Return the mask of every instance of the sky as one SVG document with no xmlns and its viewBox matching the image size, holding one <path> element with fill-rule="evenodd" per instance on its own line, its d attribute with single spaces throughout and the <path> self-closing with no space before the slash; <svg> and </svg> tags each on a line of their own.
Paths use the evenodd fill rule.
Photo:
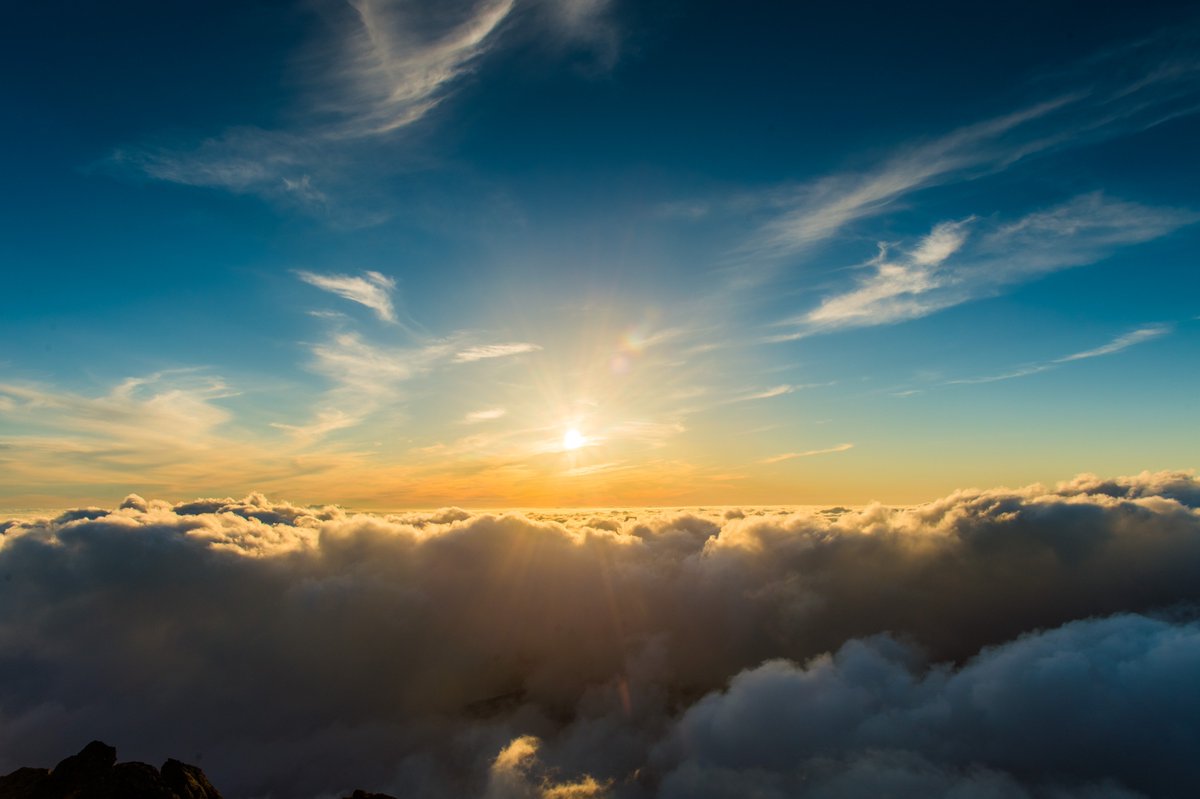
<svg viewBox="0 0 1200 799">
<path fill-rule="evenodd" d="M 919 503 L 961 488 L 1194 468 L 1200 445 L 1200 288 L 1195 255 L 1200 239 L 1200 19 L 1191 3 L 950 5 L 633 2 L 565 0 L 246 3 L 28 3 L 8 10 L 1 51 L 5 191 L 0 201 L 0 507 L 14 509 L 116 502 L 131 492 L 170 501 L 262 491 L 291 501 L 375 508 Z"/>
</svg>

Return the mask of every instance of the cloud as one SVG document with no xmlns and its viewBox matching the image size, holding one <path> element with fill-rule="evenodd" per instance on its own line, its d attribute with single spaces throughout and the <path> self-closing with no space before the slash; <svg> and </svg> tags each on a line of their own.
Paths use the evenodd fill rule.
<svg viewBox="0 0 1200 799">
<path fill-rule="evenodd" d="M 331 385 L 318 402 L 313 421 L 299 425 L 273 423 L 275 427 L 290 430 L 304 437 L 316 439 L 332 431 L 357 426 L 371 415 L 386 407 L 399 405 L 404 400 L 403 384 L 425 374 L 447 358 L 452 349 L 448 342 L 433 340 L 409 346 L 381 345 L 366 340 L 361 334 L 351 331 L 336 331 L 325 340 L 310 346 L 313 358 L 309 368 L 329 381 Z"/>
<path fill-rule="evenodd" d="M 685 713 L 668 747 L 680 753 L 679 761 L 663 781 L 660 797 L 727 797 L 735 785 L 741 795 L 826 797 L 843 796 L 1087 796 L 1092 797 L 1183 796 L 1200 776 L 1200 768 L 1181 754 L 1200 732 L 1200 725 L 1186 724 L 1164 739 L 1144 733 L 1158 728 L 1156 712 L 1178 720 L 1174 701 L 1189 709 L 1200 707 L 1200 692 L 1187 675 L 1200 666 L 1200 625 L 1134 615 L 1076 621 L 986 650 L 959 668 L 924 666 L 921 652 L 890 638 L 856 639 L 803 665 L 777 660 L 735 676 L 727 691 L 706 697 Z"/>
<path fill-rule="evenodd" d="M 378 201 L 354 201 L 384 161 L 395 168 L 406 159 L 393 150 L 384 158 L 367 156 L 364 149 L 395 140 L 400 133 L 428 117 L 477 68 L 485 55 L 499 43 L 505 31 L 529 18 L 542 21 L 540 26 L 560 48 L 582 45 L 593 50 L 604 65 L 612 66 L 618 51 L 618 33 L 604 0 L 557 0 L 540 3 L 538 15 L 515 14 L 516 0 L 458 0 L 431 5 L 410 0 L 353 0 L 347 3 L 321 3 L 324 36 L 295 61 L 304 66 L 299 82 L 306 85 L 306 99 L 290 114 L 296 123 L 276 130 L 250 125 L 233 126 L 194 145 L 151 143 L 118 147 L 105 162 L 106 167 L 142 174 L 156 180 L 256 195 L 280 205 L 319 214 L 347 227 L 371 226 L 389 217 Z"/>
<path fill-rule="evenodd" d="M 51 487 L 135 482 L 139 485 L 167 486 L 196 485 L 222 473 L 242 473 L 240 463 L 249 459 L 254 448 L 247 442 L 248 434 L 237 424 L 229 403 L 239 394 L 221 378 L 198 370 L 180 369 L 126 378 L 105 392 L 92 395 L 30 383 L 0 383 L 0 429 L 11 457 L 5 457 L 6 484 L 12 492 L 24 487 Z M 267 475 L 276 471 L 279 458 L 277 453 L 266 459 L 255 457 Z"/>
<path fill-rule="evenodd" d="M 543 348 L 539 345 L 526 342 L 505 343 L 475 346 L 458 352 L 453 359 L 455 363 L 463 363 L 495 358 L 505 357 L 539 351 Z"/>
<path fill-rule="evenodd" d="M 962 378 L 946 381 L 944 385 L 966 385 L 996 382 L 1028 376 L 1048 371 L 1070 362 L 1115 354 L 1142 343 L 1153 340 L 1170 333 L 1173 328 L 1169 325 L 1160 324 L 1143 327 L 1117 337 L 1107 344 L 1088 350 L 1044 362 L 1031 364 L 997 374 L 970 378 Z"/>
<path fill-rule="evenodd" d="M 1102 54 L 1039 83 L 1063 83 L 1066 88 L 1026 107 L 919 142 L 900 147 L 873 169 L 829 175 L 794 188 L 775 190 L 765 204 L 778 208 L 745 245 L 745 251 L 773 258 L 793 255 L 839 234 L 849 225 L 888 212 L 906 195 L 934 186 L 973 179 L 1006 169 L 1031 156 L 1134 133 L 1200 110 L 1200 64 L 1190 52 L 1194 32 L 1182 25 L 1133 44 L 1121 51 Z M 1135 78 L 1128 77 L 1130 64 L 1138 64 Z"/>
<path fill-rule="evenodd" d="M 587 775 L 577 781 L 557 782 L 540 761 L 538 755 L 542 742 L 535 736 L 523 735 L 513 740 L 500 751 L 489 768 L 487 788 L 483 799 L 597 799 L 608 795 L 607 786 Z"/>
<path fill-rule="evenodd" d="M 761 462 L 765 464 L 772 464 L 792 459 L 837 453 L 847 451 L 855 446 L 851 443 L 844 443 L 833 447 L 822 449 L 818 449 L 799 452 L 785 453 L 763 459 Z"/>
<path fill-rule="evenodd" d="M 1086 359 L 1114 354 L 1144 342 L 1166 335 L 1172 331 L 1169 325 L 1153 325 L 1146 327 L 1140 328 L 1118 337 L 1106 345 L 1077 353 L 1058 359 L 1054 363 L 1064 363 L 1077 360 Z"/>
<path fill-rule="evenodd" d="M 980 225 L 975 218 L 939 224 L 911 250 L 895 252 L 886 246 L 866 265 L 870 271 L 849 289 L 823 297 L 815 308 L 778 324 L 795 330 L 771 337 L 770 341 L 788 341 L 827 331 L 893 324 L 922 317 L 959 304 L 998 293 L 1005 286 L 1030 280 L 1059 270 L 1093 263 L 1112 254 L 1118 248 L 1159 238 L 1200 219 L 1200 214 L 1189 210 L 1151 207 L 1109 198 L 1099 192 L 1082 195 L 1050 209 L 1031 213 L 1016 221 L 976 233 L 972 247 L 969 230 Z"/>
<path fill-rule="evenodd" d="M 305 282 L 372 309 L 381 320 L 395 323 L 397 320 L 391 297 L 395 287 L 395 280 L 376 271 L 367 271 L 360 277 L 345 275 L 321 275 L 306 271 L 298 271 L 297 276 Z"/>
<path fill-rule="evenodd" d="M 823 178 L 794 191 L 792 199 L 782 201 L 786 209 L 765 224 L 748 246 L 753 250 L 775 257 L 793 254 L 835 235 L 850 223 L 881 214 L 897 199 L 915 190 L 946 181 L 970 168 L 993 162 L 997 165 L 1008 159 L 1009 155 L 990 151 L 985 145 L 1034 120 L 1041 119 L 1077 101 L 1077 97 L 1065 95 L 1004 116 L 966 127 L 924 144 L 902 150 L 874 171 L 857 175 L 834 175 Z"/>
<path fill-rule="evenodd" d="M 513 9 L 514 0 L 486 0 L 432 12 L 418 3 L 356 0 L 350 3 L 358 22 L 348 29 L 336 74 L 341 90 L 323 98 L 322 110 L 335 112 L 341 119 L 326 134 L 335 137 L 360 137 L 391 132 L 421 119 L 444 98 L 445 92 L 485 50 L 500 26 Z"/>
<path fill-rule="evenodd" d="M 594 68 L 611 69 L 615 64 L 620 54 L 620 39 L 618 27 L 613 17 L 611 0 L 533 0 L 546 23 L 543 27 L 557 43 L 559 48 L 582 45 L 588 48 L 595 59 Z"/>
<path fill-rule="evenodd" d="M 279 205 L 324 216 L 342 226 L 354 228 L 375 225 L 389 217 L 376 201 L 355 201 L 369 179 L 361 166 L 368 161 L 373 175 L 378 171 L 379 158 L 363 158 L 362 146 L 382 142 L 423 119 L 444 100 L 494 42 L 515 0 L 484 0 L 480 2 L 441 4 L 435 12 L 419 3 L 357 0 L 351 3 L 330 5 L 324 18 L 338 44 L 313 48 L 307 57 L 311 78 L 308 106 L 292 114 L 297 123 L 285 129 L 267 129 L 249 125 L 233 126 L 194 145 L 155 143 L 117 148 L 105 162 L 108 167 L 143 174 L 155 180 L 256 195 Z M 393 153 L 387 160 L 391 165 L 404 162 Z"/>
<path fill-rule="evenodd" d="M 464 417 L 463 422 L 471 424 L 498 419 L 504 417 L 507 413 L 506 409 L 502 408 L 492 408 L 470 412 Z"/>
<path fill-rule="evenodd" d="M 772 388 L 752 392 L 745 394 L 726 400 L 726 403 L 733 403 L 768 399 L 792 393 L 796 387 L 786 384 L 770 387 Z"/>
<path fill-rule="evenodd" d="M 609 510 L 493 514 L 460 510 L 374 514 L 272 501 L 261 495 L 173 504 L 132 495 L 116 509 L 82 509 L 0 523 L 0 770 L 55 762 L 70 743 L 98 737 L 120 743 L 128 757 L 152 761 L 178 751 L 200 756 L 207 773 L 230 799 L 266 795 L 327 797 L 357 786 L 413 797 L 505 795 L 637 797 L 907 795 L 990 789 L 998 796 L 1183 796 L 1199 778 L 1191 755 L 1200 736 L 1196 673 L 1200 634 L 1187 609 L 1200 600 L 1200 481 L 1191 473 L 1167 472 L 1112 479 L 1085 475 L 1052 488 L 965 490 L 913 508 Z"/>
</svg>

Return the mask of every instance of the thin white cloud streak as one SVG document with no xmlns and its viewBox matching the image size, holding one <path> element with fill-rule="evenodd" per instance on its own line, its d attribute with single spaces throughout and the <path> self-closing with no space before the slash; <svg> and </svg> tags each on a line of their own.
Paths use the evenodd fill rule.
<svg viewBox="0 0 1200 799">
<path fill-rule="evenodd" d="M 330 381 L 332 386 L 320 401 L 312 422 L 294 426 L 275 423 L 277 427 L 288 428 L 300 436 L 315 440 L 328 433 L 357 426 L 382 408 L 398 406 L 406 396 L 400 386 L 416 377 L 426 373 L 448 357 L 453 350 L 452 345 L 444 341 L 434 341 L 409 347 L 383 346 L 366 341 L 358 332 L 335 332 L 328 340 L 311 346 L 312 360 L 310 369 Z"/>
<path fill-rule="evenodd" d="M 1117 354 L 1138 345 L 1172 333 L 1172 326 L 1159 324 L 1143 327 L 1117 337 L 1105 345 L 1052 360 L 1020 367 L 1000 374 L 971 378 L 964 378 L 946 381 L 943 385 L 967 385 L 991 383 L 1024 377 L 1049 371 L 1071 362 Z"/>
<path fill-rule="evenodd" d="M 507 410 L 503 408 L 492 408 L 467 413 L 463 420 L 465 423 L 472 424 L 499 419 L 503 417 L 507 414 Z"/>
<path fill-rule="evenodd" d="M 323 105 L 344 118 L 325 132 L 335 138 L 372 136 L 387 133 L 420 120 L 444 98 L 446 89 L 465 73 L 485 49 L 514 6 L 514 0 L 490 0 L 470 6 L 464 18 L 443 29 L 429 30 L 431 21 L 418 4 L 381 2 L 377 0 L 353 0 L 350 5 L 356 13 L 358 25 L 348 33 L 340 73 L 344 89 L 327 97 Z"/>
<path fill-rule="evenodd" d="M 791 385 L 783 384 L 763 390 L 745 394 L 725 400 L 723 404 L 730 404 L 755 401 L 774 398 L 792 393 L 796 388 Z"/>
<path fill-rule="evenodd" d="M 166 146 L 121 147 L 109 157 L 108 164 L 135 169 L 154 179 L 263 197 L 276 203 L 330 216 L 351 227 L 363 227 L 382 222 L 388 214 L 377 209 L 350 211 L 338 208 L 330 195 L 347 193 L 350 144 L 375 140 L 418 122 L 447 97 L 455 84 L 489 48 L 512 9 L 514 0 L 488 0 L 436 14 L 416 3 L 358 0 L 348 4 L 349 16 L 335 7 L 332 18 L 342 17 L 340 46 L 322 53 L 312 71 L 320 77 L 306 121 L 290 130 L 270 130 L 249 126 L 232 127 L 190 149 Z"/>
<path fill-rule="evenodd" d="M 1198 110 L 1200 61 L 1191 54 L 1175 60 L 1161 44 L 1187 34 L 1170 29 L 1139 43 L 1118 58 L 1110 53 L 1062 78 L 1088 89 L 1072 89 L 1014 112 L 964 127 L 930 141 L 902 148 L 872 171 L 830 175 L 788 192 L 776 191 L 768 204 L 785 207 L 765 223 L 744 246 L 742 251 L 776 259 L 794 254 L 835 235 L 854 222 L 883 214 L 908 194 L 933 186 L 965 180 L 1001 171 L 1032 155 L 1077 146 L 1144 130 Z M 1126 80 L 1123 73 L 1129 63 L 1145 63 L 1137 80 Z"/>
<path fill-rule="evenodd" d="M 193 370 L 173 370 L 123 380 L 105 395 L 93 397 L 31 385 L 0 384 L 0 397 L 5 400 L 2 409 L 32 430 L 47 429 L 147 445 L 193 448 L 203 447 L 216 429 L 232 420 L 231 412 L 215 402 L 237 395 L 222 379 L 198 374 Z"/>
<path fill-rule="evenodd" d="M 716 402 L 708 406 L 701 405 L 689 409 L 689 413 L 701 412 L 709 407 L 716 407 L 746 402 L 752 402 L 784 396 L 802 390 L 827 387 L 836 385 L 836 380 L 818 383 L 788 384 L 782 384 L 765 389 L 745 393 Z"/>
<path fill-rule="evenodd" d="M 835 235 L 852 222 L 881 214 L 897 199 L 915 190 L 941 182 L 967 169 L 993 161 L 997 166 L 1013 158 L 1013 153 L 992 153 L 983 146 L 1024 124 L 1078 101 L 1079 95 L 1067 95 L 991 120 L 969 126 L 896 155 L 873 173 L 829 176 L 799 190 L 792 201 L 784 203 L 793 207 L 766 223 L 747 246 L 749 250 L 773 257 L 789 255 Z"/>
<path fill-rule="evenodd" d="M 941 223 L 908 252 L 884 248 L 866 267 L 871 271 L 850 289 L 824 297 L 815 309 L 776 324 L 796 330 L 770 337 L 769 341 L 788 341 L 823 332 L 891 324 L 916 319 L 965 302 L 995 294 L 1006 286 L 1026 281 L 1060 270 L 1090 264 L 1111 255 L 1118 248 L 1157 239 L 1200 219 L 1200 214 L 1188 209 L 1154 207 L 1113 199 L 1093 191 L 1052 208 L 1028 214 L 1015 222 L 972 233 L 982 223 L 975 218 Z"/>
<path fill-rule="evenodd" d="M 760 463 L 767 464 L 773 464 L 793 459 L 810 457 L 843 452 L 850 450 L 854 447 L 854 443 L 844 443 L 828 448 L 811 450 L 800 452 L 785 453 L 763 459 Z"/>
<path fill-rule="evenodd" d="M 1058 359 L 1054 363 L 1065 363 L 1077 360 L 1099 357 L 1118 353 L 1138 344 L 1155 339 L 1170 333 L 1172 328 L 1168 325 L 1155 325 L 1138 329 L 1118 337 L 1106 345 L 1077 353 Z"/>
<path fill-rule="evenodd" d="M 397 319 L 391 296 L 396 286 L 394 279 L 375 271 L 367 271 L 360 277 L 345 275 L 322 275 L 307 271 L 297 271 L 297 276 L 306 283 L 362 305 L 374 311 L 381 320 L 396 323 Z"/>
<path fill-rule="evenodd" d="M 325 434 L 357 426 L 386 407 L 398 412 L 406 398 L 405 384 L 448 364 L 459 364 L 513 356 L 540 351 L 540 345 L 524 342 L 485 344 L 462 348 L 462 335 L 444 339 L 421 338 L 412 346 L 399 346 L 373 343 L 357 332 L 341 330 L 334 333 L 326 340 L 311 346 L 312 358 L 310 369 L 330 381 L 332 385 L 316 407 L 313 421 L 298 426 L 276 422 L 276 426 L 315 441 Z M 507 412 L 502 407 L 468 414 L 462 422 L 475 424 L 500 418 Z M 365 287 L 356 284 L 350 288 L 356 292 Z M 373 297 L 357 299 L 365 305 Z"/>
<path fill-rule="evenodd" d="M 309 54 L 310 99 L 300 123 L 287 130 L 269 130 L 251 126 L 233 126 L 190 149 L 168 146 L 134 146 L 118 148 L 107 160 L 111 166 L 130 168 L 158 180 L 260 196 L 277 203 L 327 215 L 351 227 L 369 226 L 387 219 L 388 211 L 339 208 L 343 197 L 354 190 L 350 169 L 355 158 L 354 144 L 381 141 L 422 120 L 449 97 L 462 80 L 499 41 L 503 31 L 523 18 L 513 13 L 516 0 L 481 0 L 433 5 L 407 1 L 355 0 L 329 5 L 324 19 L 332 25 L 335 46 L 324 42 Z M 610 66 L 617 54 L 617 32 L 607 12 L 608 0 L 544 2 L 540 17 L 561 44 L 580 43 L 592 46 Z"/>
<path fill-rule="evenodd" d="M 469 348 L 458 352 L 453 359 L 455 363 L 465 363 L 489 359 L 507 357 L 539 351 L 543 348 L 536 344 L 525 342 L 513 342 L 509 343 L 482 345 Z"/>
<path fill-rule="evenodd" d="M 286 443 L 261 437 L 241 426 L 226 401 L 238 395 L 224 380 L 192 370 L 177 370 L 123 380 L 109 391 L 95 396 L 33 384 L 0 384 L 0 433 L 8 446 L 4 465 L 6 489 L 17 493 L 52 494 L 72 485 L 102 486 L 117 483 L 174 492 L 199 484 L 215 486 L 252 479 L 271 486 L 282 474 L 301 479 L 315 464 L 296 460 L 297 451 Z"/>
<path fill-rule="evenodd" d="M 299 439 L 303 439 L 315 441 L 322 438 L 335 431 L 355 426 L 361 421 L 354 416 L 336 408 L 330 408 L 318 412 L 312 422 L 302 425 L 296 425 L 278 422 L 271 422 L 270 426 L 288 433 Z"/>
</svg>

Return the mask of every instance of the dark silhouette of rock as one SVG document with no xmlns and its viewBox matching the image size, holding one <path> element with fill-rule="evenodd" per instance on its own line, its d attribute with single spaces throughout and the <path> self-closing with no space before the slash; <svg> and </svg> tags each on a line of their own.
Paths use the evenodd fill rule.
<svg viewBox="0 0 1200 799">
<path fill-rule="evenodd" d="M 175 795 L 166 785 L 157 769 L 148 764 L 137 762 L 117 763 L 100 784 L 85 794 L 88 799 L 141 799 L 174 799 Z"/>
<path fill-rule="evenodd" d="M 180 799 L 221 799 L 220 794 L 208 780 L 202 770 L 195 766 L 183 763 L 174 759 L 168 759 L 161 768 L 161 775 L 168 788 Z"/>
<path fill-rule="evenodd" d="M 360 789 L 355 791 L 350 797 L 344 797 L 344 799 L 397 799 L 387 794 L 367 792 Z"/>
<path fill-rule="evenodd" d="M 116 749 L 98 741 L 93 741 L 77 754 L 64 759 L 54 769 L 22 768 L 0 778 L 0 799 L 222 799 L 221 795 L 211 784 L 199 768 L 170 759 L 164 764 L 162 772 L 147 763 L 133 762 L 116 763 Z"/>
<path fill-rule="evenodd" d="M 36 799 L 42 787 L 49 779 L 50 770 L 42 768 L 36 768 L 22 767 L 11 773 L 0 777 L 0 796 L 4 799 Z"/>
<path fill-rule="evenodd" d="M 50 799 L 90 799 L 89 792 L 99 787 L 108 776 L 116 761 L 116 749 L 99 741 L 92 741 L 77 754 L 68 757 L 59 762 L 51 771 L 49 780 L 40 792 Z"/>
</svg>

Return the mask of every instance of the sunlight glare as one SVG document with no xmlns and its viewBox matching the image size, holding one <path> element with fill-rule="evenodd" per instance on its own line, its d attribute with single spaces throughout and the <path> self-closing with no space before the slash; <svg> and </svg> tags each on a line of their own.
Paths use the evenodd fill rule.
<svg viewBox="0 0 1200 799">
<path fill-rule="evenodd" d="M 562 442 L 563 449 L 567 451 L 575 450 L 585 445 L 587 439 L 576 429 L 572 428 L 565 431 Z"/>
</svg>

